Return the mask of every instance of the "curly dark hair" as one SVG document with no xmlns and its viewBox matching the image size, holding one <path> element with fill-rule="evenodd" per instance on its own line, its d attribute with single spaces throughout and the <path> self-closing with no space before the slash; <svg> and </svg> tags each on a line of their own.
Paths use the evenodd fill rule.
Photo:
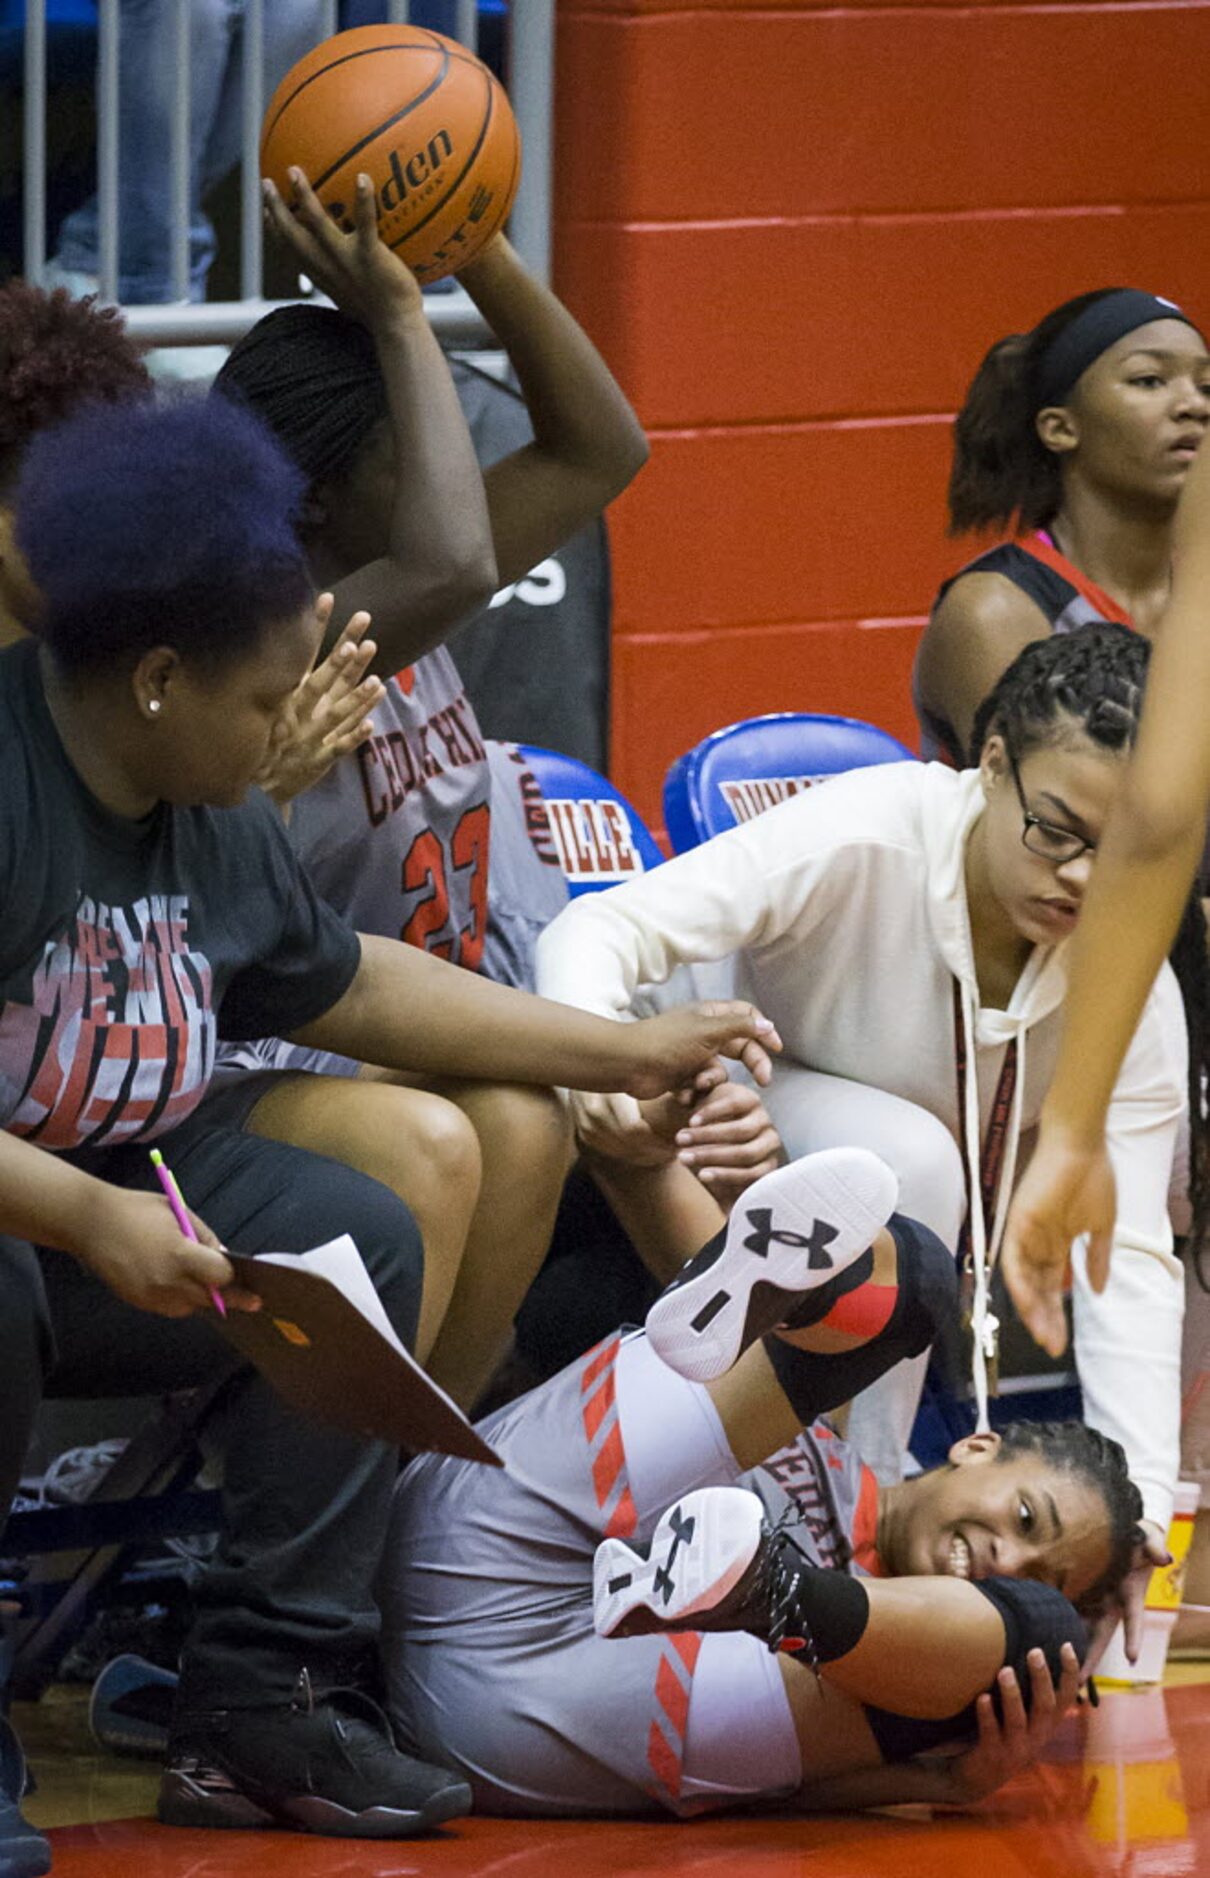
<svg viewBox="0 0 1210 1878">
<path fill-rule="evenodd" d="M 1089 307 L 1121 289 L 1108 286 L 1076 296 L 1050 311 L 1030 332 L 1003 337 L 990 348 L 974 376 L 954 423 L 954 443 L 948 491 L 949 532 L 954 535 L 991 528 L 1005 529 L 1016 522 L 1023 530 L 1044 527 L 1060 511 L 1063 493 L 1060 459 L 1044 447 L 1035 428 L 1037 365 L 1060 334 Z"/>
<path fill-rule="evenodd" d="M 312 597 L 311 580 L 293 523 L 304 480 L 256 418 L 223 400 L 186 397 L 164 404 L 93 405 L 34 439 L 27 451 L 16 494 L 16 537 L 45 603 L 37 631 L 65 674 L 84 675 L 118 669 L 157 644 L 169 643 L 188 661 L 211 668 L 238 660 L 262 631 L 296 616 Z"/>
<path fill-rule="evenodd" d="M 152 380 L 116 309 L 97 305 L 95 296 L 74 300 L 64 288 L 47 291 L 17 279 L 0 286 L 0 489 L 12 482 L 25 451 L 34 436 L 93 400 L 108 403 L 151 394 Z"/>
<path fill-rule="evenodd" d="M 1014 660 L 976 712 L 970 756 L 972 766 L 977 765 L 988 736 L 998 732 L 1016 759 L 1040 745 L 1056 742 L 1075 728 L 1107 750 L 1126 751 L 1135 741 L 1151 650 L 1150 642 L 1142 635 L 1116 623 L 1096 623 L 1029 644 Z M 1191 1122 L 1189 1195 L 1194 1220 L 1188 1240 L 1198 1281 L 1209 1290 L 1199 1251 L 1210 1222 L 1210 1156 L 1207 1145 L 1207 1088 L 1210 1077 L 1210 968 L 1207 963 L 1207 929 L 1199 882 L 1190 897 L 1169 958 L 1181 989 L 1189 1040 L 1187 1095 Z"/>
<path fill-rule="evenodd" d="M 1099 1614 L 1131 1570 L 1143 1509 L 1141 1493 L 1129 1476 L 1125 1454 L 1120 1443 L 1079 1421 L 1010 1423 L 1001 1429 L 997 1465 L 1023 1453 L 1037 1454 L 1043 1461 L 1088 1483 L 1102 1496 L 1110 1524 L 1110 1561 L 1100 1577 L 1076 1605 L 1085 1614 Z"/>
</svg>

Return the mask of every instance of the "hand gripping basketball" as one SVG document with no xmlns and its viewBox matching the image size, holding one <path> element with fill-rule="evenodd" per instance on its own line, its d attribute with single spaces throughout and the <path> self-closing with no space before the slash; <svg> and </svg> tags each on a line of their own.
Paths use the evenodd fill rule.
<svg viewBox="0 0 1210 1878">
<path fill-rule="evenodd" d="M 382 24 L 355 28 L 328 39 L 298 62 L 280 83 L 265 115 L 261 149 L 261 170 L 285 196 L 290 169 L 297 167 L 306 176 L 325 215 L 347 234 L 357 226 L 358 177 L 365 173 L 382 241 L 425 283 L 459 270 L 504 226 L 520 179 L 520 141 L 511 108 L 495 76 L 465 46 L 419 26 Z"/>
<path fill-rule="evenodd" d="M 270 178 L 263 182 L 267 221 L 285 245 L 291 249 L 308 278 L 342 310 L 372 329 L 384 319 L 423 314 L 420 287 L 406 266 L 380 240 L 372 188 L 367 176 L 358 180 L 351 233 L 344 232 L 327 217 L 301 170 L 292 169 L 287 179 L 288 200 L 284 200 Z"/>
</svg>

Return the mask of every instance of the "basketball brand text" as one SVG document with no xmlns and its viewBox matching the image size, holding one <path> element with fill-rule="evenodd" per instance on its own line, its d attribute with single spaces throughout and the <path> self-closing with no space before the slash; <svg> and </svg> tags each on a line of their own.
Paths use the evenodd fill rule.
<svg viewBox="0 0 1210 1878">
<path fill-rule="evenodd" d="M 389 156 L 390 175 L 379 192 L 380 209 L 384 212 L 390 212 L 401 207 L 409 199 L 430 194 L 439 185 L 441 164 L 453 154 L 453 141 L 447 129 L 440 129 L 429 141 L 425 147 L 404 157 L 398 149 L 392 149 Z M 325 204 L 326 214 L 347 233 L 355 232 L 350 206 L 339 200 Z"/>
</svg>

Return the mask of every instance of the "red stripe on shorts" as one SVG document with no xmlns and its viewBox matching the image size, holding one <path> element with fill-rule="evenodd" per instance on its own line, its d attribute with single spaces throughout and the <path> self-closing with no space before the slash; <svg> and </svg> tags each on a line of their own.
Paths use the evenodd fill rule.
<svg viewBox="0 0 1210 1878">
<path fill-rule="evenodd" d="M 584 1404 L 582 1413 L 584 1426 L 591 1445 L 614 1403 L 615 1397 L 615 1375 L 612 1367 L 607 1373 L 600 1385 Z"/>
<path fill-rule="evenodd" d="M 689 1704 L 689 1689 L 679 1678 L 668 1657 L 661 1657 L 656 1680 L 656 1696 L 677 1735 L 683 1737 L 687 1728 Z"/>
</svg>

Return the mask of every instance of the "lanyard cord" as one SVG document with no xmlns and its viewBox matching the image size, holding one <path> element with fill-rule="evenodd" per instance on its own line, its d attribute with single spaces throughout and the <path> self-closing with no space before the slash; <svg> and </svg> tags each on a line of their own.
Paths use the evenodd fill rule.
<svg viewBox="0 0 1210 1878">
<path fill-rule="evenodd" d="M 953 989 L 957 1107 L 967 1198 L 967 1214 L 959 1243 L 959 1256 L 974 1334 L 973 1371 L 979 1429 L 987 1429 L 988 1361 L 995 1358 L 999 1324 L 988 1308 L 989 1229 L 995 1234 L 1000 1210 L 997 1204 L 1016 1097 L 1018 1076 L 1018 1045 L 1015 1037 L 1008 1042 L 982 1147 L 976 1152 L 979 1111 L 977 1085 L 970 1059 L 961 983 L 954 978 Z M 977 1169 L 977 1186 L 972 1176 Z"/>
</svg>

